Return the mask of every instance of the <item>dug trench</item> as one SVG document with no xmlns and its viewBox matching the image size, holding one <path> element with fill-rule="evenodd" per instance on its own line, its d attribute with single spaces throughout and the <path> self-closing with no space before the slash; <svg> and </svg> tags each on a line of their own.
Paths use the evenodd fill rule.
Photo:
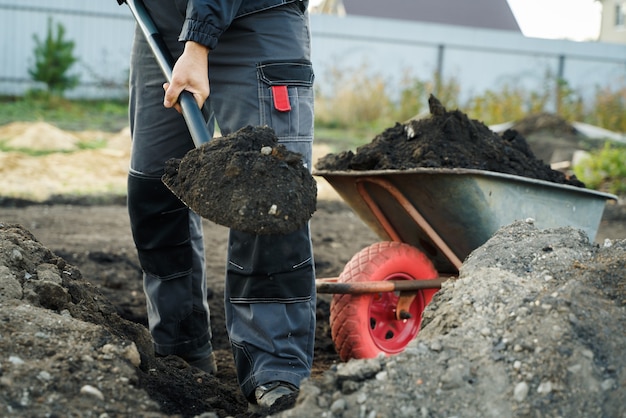
<svg viewBox="0 0 626 418">
<path fill-rule="evenodd" d="M 239 391 L 224 322 L 222 298 L 227 229 L 210 221 L 204 221 L 208 285 L 210 289 L 213 340 L 217 355 L 218 373 L 213 377 L 199 374 L 175 357 L 153 358 L 146 329 L 146 310 L 141 281 L 141 273 L 130 234 L 126 209 L 122 204 L 93 205 L 60 197 L 35 205 L 9 200 L 0 208 L 1 302 L 0 352 L 4 353 L 0 369 L 1 411 L 8 416 L 32 416 L 95 415 L 124 416 L 241 417 L 248 416 L 246 403 Z M 315 252 L 316 277 L 337 277 L 351 257 L 363 248 L 379 240 L 342 201 L 321 199 L 311 219 L 312 238 Z M 457 143 L 442 143 L 424 153 L 433 166 L 449 164 L 463 150 L 485 151 L 492 148 L 479 145 L 482 132 L 494 145 L 501 141 L 479 122 L 469 120 L 459 111 L 448 112 L 432 102 L 433 116 L 413 125 L 414 133 L 410 146 L 414 146 L 432 130 L 445 129 L 448 135 L 431 138 L 430 142 L 448 138 L 452 132 Z M 318 382 L 316 408 L 325 408 L 321 399 L 342 400 L 350 406 L 350 393 L 362 395 L 369 384 L 352 381 L 331 385 L 326 374 L 341 365 L 330 336 L 329 313 L 330 295 L 318 294 L 317 319 L 313 381 Z M 358 164 L 369 169 L 374 162 L 386 159 L 397 165 L 396 159 L 406 155 L 419 156 L 417 151 L 390 145 L 382 155 L 376 144 L 405 145 L 407 126 L 396 125 L 356 153 Z M 626 238 L 626 211 L 622 205 L 608 204 L 596 238 L 597 244 Z M 509 133 L 514 140 L 501 140 L 507 151 L 504 155 L 511 161 L 535 160 L 521 136 Z M 359 408 L 370 411 L 385 403 L 372 390 L 371 401 L 361 400 L 352 408 L 336 409 L 336 416 L 358 416 Z M 626 260 L 623 255 L 613 255 L 603 272 L 597 274 L 593 280 L 620 276 L 617 267 Z M 468 393 L 456 386 L 457 397 L 447 397 L 447 411 L 463 411 Z M 422 398 L 422 410 L 406 409 L 408 415 L 444 416 Z M 596 341 L 582 341 L 594 352 L 604 352 L 602 362 L 619 354 L 609 352 Z M 421 369 L 435 372 L 440 361 L 426 364 L 404 363 L 403 370 Z M 623 380 L 621 362 L 605 366 L 614 381 Z M 296 416 L 319 416 L 320 409 L 304 409 L 305 403 L 293 410 Z M 541 164 L 537 166 L 561 182 L 577 181 L 565 175 L 554 173 Z M 482 155 L 466 160 L 479 163 L 481 169 L 489 169 Z M 446 304 L 454 305 L 442 291 L 443 299 L 436 302 L 442 312 Z M 344 163 L 335 155 L 321 160 L 327 170 L 329 161 Z M 573 240 L 577 251 L 597 251 Z M 431 327 L 445 329 L 429 312 Z M 568 267 L 565 274 L 578 278 L 576 268 Z M 439 349 L 429 342 L 432 353 L 447 353 Z M 368 157 L 368 148 L 379 154 L 375 159 Z M 542 400 L 533 405 L 539 410 L 548 401 Z M 578 271 L 585 271 L 591 267 L 579 264 Z M 385 397 L 392 400 L 396 393 L 388 392 Z M 431 392 L 434 400 L 441 387 Z M 352 155 L 345 160 L 354 163 L 356 157 Z M 444 383 L 443 390 L 449 390 L 450 383 Z M 491 253 L 499 254 L 492 244 Z M 393 150 L 403 148 L 396 156 Z M 589 330 L 587 339 L 595 334 Z M 623 320 L 613 317 L 616 324 Z"/>
</svg>

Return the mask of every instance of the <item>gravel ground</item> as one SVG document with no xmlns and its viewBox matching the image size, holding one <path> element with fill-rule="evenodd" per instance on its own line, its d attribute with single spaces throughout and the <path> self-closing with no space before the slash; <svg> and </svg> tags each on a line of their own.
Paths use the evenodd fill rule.
<svg viewBox="0 0 626 418">
<path fill-rule="evenodd" d="M 626 417 L 626 240 L 607 241 L 603 246 L 589 244 L 585 235 L 571 228 L 538 231 L 532 223 L 518 222 L 502 229 L 484 245 L 473 252 L 462 266 L 458 280 L 447 281 L 425 311 L 422 331 L 405 352 L 393 357 L 348 361 L 329 370 L 321 381 L 306 383 L 295 409 L 282 413 L 281 417 L 551 417 Z"/>
</svg>

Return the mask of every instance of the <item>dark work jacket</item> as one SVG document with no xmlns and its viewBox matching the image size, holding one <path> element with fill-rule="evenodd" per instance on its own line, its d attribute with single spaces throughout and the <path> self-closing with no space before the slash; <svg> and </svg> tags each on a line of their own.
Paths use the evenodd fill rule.
<svg viewBox="0 0 626 418">
<path fill-rule="evenodd" d="M 215 48 L 221 35 L 229 26 L 233 20 L 240 17 L 285 4 L 297 1 L 303 3 L 304 7 L 308 4 L 308 0 L 189 0 L 187 5 L 186 18 L 179 39 L 181 41 L 194 41 L 204 45 L 211 49 Z"/>
</svg>

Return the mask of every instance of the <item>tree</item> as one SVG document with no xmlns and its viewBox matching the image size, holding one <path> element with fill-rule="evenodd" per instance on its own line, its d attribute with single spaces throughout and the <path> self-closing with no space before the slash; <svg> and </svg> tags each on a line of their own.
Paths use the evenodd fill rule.
<svg viewBox="0 0 626 418">
<path fill-rule="evenodd" d="M 51 17 L 48 21 L 47 33 L 46 38 L 42 41 L 36 34 L 32 35 L 36 46 L 34 50 L 35 60 L 34 66 L 29 69 L 29 73 L 33 80 L 42 82 L 47 85 L 48 92 L 61 96 L 67 90 L 75 87 L 79 81 L 79 76 L 75 75 L 68 75 L 68 71 L 73 64 L 79 59 L 73 55 L 74 45 L 74 41 L 65 40 L 65 27 L 60 22 L 56 26 L 56 34 L 53 30 L 53 23 Z"/>
</svg>

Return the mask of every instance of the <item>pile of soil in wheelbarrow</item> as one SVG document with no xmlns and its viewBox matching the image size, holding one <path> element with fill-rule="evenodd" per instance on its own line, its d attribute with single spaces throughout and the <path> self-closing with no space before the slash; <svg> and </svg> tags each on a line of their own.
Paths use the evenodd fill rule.
<svg viewBox="0 0 626 418">
<path fill-rule="evenodd" d="M 317 191 L 316 183 L 308 168 L 304 166 L 301 154 L 289 151 L 279 142 L 272 128 L 247 126 L 223 138 L 216 138 L 189 152 L 181 159 L 173 159 L 167 162 L 163 182 L 187 205 L 201 216 L 218 224 L 240 231 L 258 234 L 287 234 L 305 225 L 315 211 Z"/>
<path fill-rule="evenodd" d="M 492 131 L 482 122 L 471 119 L 459 110 L 448 111 L 432 94 L 429 99 L 430 117 L 396 124 L 375 137 L 370 143 L 356 149 L 356 153 L 345 151 L 338 154 L 330 154 L 320 159 L 315 168 L 320 171 L 373 170 L 403 170 L 417 168 L 459 168 L 476 169 L 504 173 L 580 187 L 586 186 L 574 176 L 568 176 L 561 172 L 555 170 L 534 155 L 525 138 L 515 130 L 507 130 L 500 135 Z"/>
</svg>

